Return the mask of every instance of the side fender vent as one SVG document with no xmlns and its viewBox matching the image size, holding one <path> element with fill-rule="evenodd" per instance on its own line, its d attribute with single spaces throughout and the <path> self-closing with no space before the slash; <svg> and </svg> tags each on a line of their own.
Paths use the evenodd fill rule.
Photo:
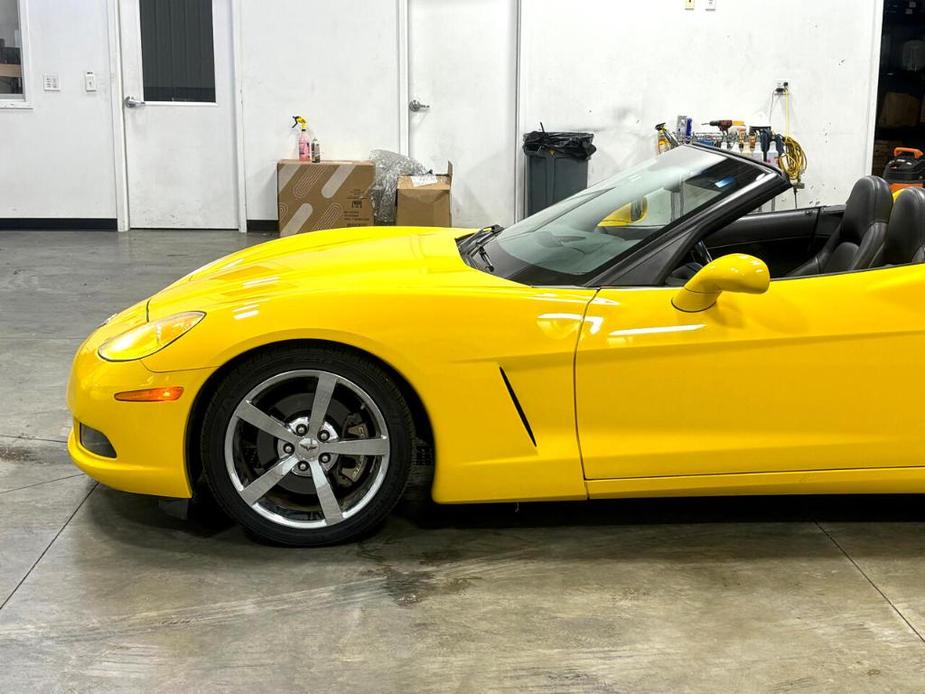
<svg viewBox="0 0 925 694">
<path fill-rule="evenodd" d="M 534 446 L 538 445 L 526 415 L 508 378 L 503 368 L 499 367 L 500 374 L 513 404 L 520 418 L 526 432 Z"/>
</svg>

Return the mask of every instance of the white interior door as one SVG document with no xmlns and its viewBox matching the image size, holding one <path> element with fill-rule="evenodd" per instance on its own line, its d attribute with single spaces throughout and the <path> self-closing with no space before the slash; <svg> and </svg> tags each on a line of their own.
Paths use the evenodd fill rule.
<svg viewBox="0 0 925 694">
<path fill-rule="evenodd" d="M 120 16 L 129 220 L 133 228 L 237 228 L 237 184 L 234 129 L 232 21 L 231 0 L 119 0 Z"/>
<path fill-rule="evenodd" d="M 410 155 L 438 173 L 444 173 L 447 161 L 453 162 L 454 176 L 452 186 L 454 227 L 480 227 L 495 223 L 507 225 L 513 222 L 515 213 L 516 107 L 517 0 L 409 0 L 409 37 Z"/>
</svg>

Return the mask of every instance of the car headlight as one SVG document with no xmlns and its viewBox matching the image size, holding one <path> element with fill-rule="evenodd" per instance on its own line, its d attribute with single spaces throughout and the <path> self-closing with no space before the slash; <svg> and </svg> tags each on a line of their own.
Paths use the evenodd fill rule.
<svg viewBox="0 0 925 694">
<path fill-rule="evenodd" d="M 133 328 L 107 341 L 99 347 L 98 353 L 101 358 L 110 361 L 130 361 L 145 358 L 161 350 L 182 336 L 200 322 L 206 314 L 202 312 L 185 312 L 153 321 Z"/>
</svg>

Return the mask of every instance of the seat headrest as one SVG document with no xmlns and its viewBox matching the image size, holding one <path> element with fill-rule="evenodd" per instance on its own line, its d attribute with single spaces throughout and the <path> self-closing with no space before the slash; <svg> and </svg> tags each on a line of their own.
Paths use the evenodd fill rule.
<svg viewBox="0 0 925 694">
<path fill-rule="evenodd" d="M 855 183 L 847 201 L 840 232 L 841 240 L 860 244 L 871 224 L 879 222 L 885 223 L 889 220 L 893 203 L 890 188 L 884 179 L 874 176 L 866 176 Z"/>
<path fill-rule="evenodd" d="M 925 254 L 925 188 L 909 188 L 901 192 L 895 202 L 887 229 L 881 256 L 882 264 L 896 265 L 922 261 Z"/>
</svg>

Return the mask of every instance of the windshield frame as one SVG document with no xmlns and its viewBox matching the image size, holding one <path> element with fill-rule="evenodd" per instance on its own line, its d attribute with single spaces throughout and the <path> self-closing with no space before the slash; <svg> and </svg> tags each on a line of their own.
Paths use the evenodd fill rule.
<svg viewBox="0 0 925 694">
<path fill-rule="evenodd" d="M 628 271 L 634 269 L 648 258 L 658 254 L 658 250 L 675 242 L 680 235 L 691 234 L 700 237 L 721 220 L 726 224 L 790 188 L 790 182 L 781 171 L 767 164 L 734 152 L 700 145 L 682 145 L 682 147 L 695 149 L 742 163 L 760 170 L 755 180 L 730 194 L 722 196 L 688 212 L 667 224 L 661 229 L 604 264 L 591 276 L 573 281 L 563 273 L 545 269 L 518 258 L 523 270 L 533 271 L 538 280 L 527 282 L 514 276 L 505 278 L 529 286 L 593 287 L 612 286 L 627 286 L 618 279 Z M 494 259 L 499 252 L 512 259 L 497 243 L 497 239 L 493 235 L 478 245 Z M 469 264 L 482 270 L 485 264 L 476 259 Z M 634 279 L 634 285 L 640 285 L 638 272 L 628 272 Z M 549 282 L 543 279 L 544 274 L 549 277 Z M 581 195 L 587 191 L 583 190 L 575 195 Z"/>
</svg>

